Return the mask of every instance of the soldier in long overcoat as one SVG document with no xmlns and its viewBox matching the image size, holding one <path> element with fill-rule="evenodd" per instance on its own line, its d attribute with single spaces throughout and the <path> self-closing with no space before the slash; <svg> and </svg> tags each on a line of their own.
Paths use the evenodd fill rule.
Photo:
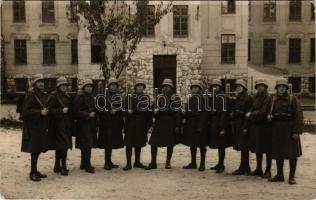
<svg viewBox="0 0 316 200">
<path fill-rule="evenodd" d="M 118 168 L 118 165 L 115 165 L 112 161 L 112 149 L 119 149 L 124 147 L 123 134 L 124 122 L 122 108 L 123 110 L 123 99 L 122 95 L 118 91 L 118 81 L 114 78 L 110 78 L 108 82 L 106 93 L 105 98 L 106 96 L 106 109 L 100 112 L 100 128 L 98 141 L 99 147 L 104 149 L 105 156 L 105 160 L 104 169 L 106 170 L 110 170 L 113 168 Z"/>
<path fill-rule="evenodd" d="M 21 152 L 31 153 L 31 166 L 30 179 L 33 181 L 39 181 L 43 178 L 48 177 L 44 174 L 40 173 L 37 169 L 37 163 L 40 153 L 48 151 L 48 115 L 49 109 L 47 105 L 47 96 L 44 92 L 44 79 L 42 74 L 36 74 L 32 84 L 33 88 L 28 91 L 25 97 L 22 108 L 22 113 L 24 122 L 23 126 L 23 130 Z"/>
<path fill-rule="evenodd" d="M 207 120 L 208 126 L 207 124 L 208 136 L 208 144 L 211 149 L 218 149 L 218 163 L 213 167 L 211 167 L 211 170 L 216 170 L 216 173 L 222 173 L 225 168 L 224 164 L 225 154 L 225 148 L 232 146 L 232 138 L 230 125 L 229 120 L 229 116 L 230 102 L 222 90 L 222 85 L 220 79 L 213 79 L 211 85 L 211 95 L 206 95 L 207 101 L 206 99 L 206 104 L 208 109 L 206 113 L 207 113 Z"/>
<path fill-rule="evenodd" d="M 232 107 L 230 115 L 231 119 L 232 131 L 234 139 L 234 149 L 241 152 L 241 157 L 240 164 L 239 168 L 232 173 L 234 175 L 239 175 L 246 174 L 250 172 L 249 158 L 250 142 L 248 132 L 248 122 L 246 117 L 246 113 L 249 112 L 253 102 L 253 98 L 247 93 L 247 86 L 245 81 L 241 79 L 236 81 L 236 97 L 232 101 Z"/>
<path fill-rule="evenodd" d="M 67 156 L 67 152 L 69 148 L 72 148 L 72 124 L 71 109 L 72 105 L 71 104 L 69 95 L 67 94 L 68 84 L 67 79 L 64 77 L 57 78 L 56 91 L 52 92 L 48 99 L 48 105 L 50 109 L 49 116 L 49 128 L 48 132 L 49 138 L 49 147 L 51 150 L 55 150 L 55 158 L 54 173 L 59 173 L 60 172 L 62 176 L 67 176 L 69 171 L 66 164 Z"/>
<path fill-rule="evenodd" d="M 140 161 L 141 148 L 147 145 L 147 137 L 148 131 L 152 123 L 152 114 L 150 106 L 150 97 L 143 92 L 146 86 L 141 80 L 137 80 L 134 86 L 135 93 L 131 94 L 128 94 L 125 99 L 125 103 L 124 107 L 125 111 L 125 122 L 124 135 L 125 133 L 124 142 L 126 150 L 126 157 L 127 163 L 123 170 L 130 170 L 132 167 L 131 161 L 132 153 L 132 147 L 135 151 L 135 157 L 134 168 L 146 168 Z"/>
<path fill-rule="evenodd" d="M 270 124 L 267 120 L 267 115 L 268 115 L 272 100 L 271 96 L 267 92 L 268 85 L 266 81 L 267 80 L 259 79 L 255 81 L 255 88 L 257 91 L 256 95 L 255 95 L 253 104 L 250 110 L 246 115 L 249 119 L 249 134 L 251 144 L 250 149 L 253 153 L 256 153 L 256 159 L 257 165 L 255 170 L 247 175 L 254 176 L 260 176 L 263 178 L 267 178 L 271 177 L 271 152 L 272 148 L 271 143 L 271 131 Z M 262 162 L 263 154 L 266 154 L 266 168 L 264 174 L 262 168 Z"/>
<path fill-rule="evenodd" d="M 297 158 L 302 155 L 302 152 L 300 138 L 300 134 L 302 134 L 303 120 L 303 116 L 301 108 L 300 103 L 297 98 L 288 92 L 289 86 L 287 80 L 281 79 L 276 82 L 276 87 L 277 93 L 273 103 L 272 112 L 268 119 L 272 121 L 272 158 L 276 160 L 277 168 L 277 175 L 268 180 L 274 182 L 284 181 L 283 168 L 284 160 L 289 160 L 290 167 L 289 178 L 288 184 L 296 184 L 295 178 L 295 174 L 297 162 Z"/>
<path fill-rule="evenodd" d="M 200 162 L 199 171 L 204 171 L 205 167 L 206 147 L 208 143 L 207 133 L 204 129 L 201 117 L 203 112 L 205 112 L 205 107 L 204 98 L 202 94 L 202 87 L 199 81 L 193 81 L 190 88 L 193 94 L 189 97 L 188 102 L 183 115 L 183 123 L 184 121 L 183 129 L 183 133 L 181 139 L 181 143 L 189 147 L 190 147 L 191 158 L 191 162 L 187 165 L 182 168 L 187 169 L 197 169 L 196 158 L 197 148 L 200 148 L 200 152 L 201 158 Z"/>
<path fill-rule="evenodd" d="M 158 147 L 167 147 L 167 155 L 165 167 L 167 169 L 171 169 L 171 164 L 170 164 L 173 152 L 173 147 L 179 142 L 180 138 L 181 114 L 181 100 L 174 92 L 174 87 L 173 83 L 171 79 L 164 79 L 161 85 L 162 93 L 158 95 L 155 99 L 154 110 L 154 118 L 155 120 L 152 133 L 149 142 L 151 146 L 151 163 L 145 169 L 149 170 L 157 168 L 157 162 L 156 162 Z"/>
<path fill-rule="evenodd" d="M 91 149 L 97 147 L 97 111 L 95 105 L 95 100 L 92 94 L 93 88 L 93 83 L 91 79 L 84 79 L 82 86 L 82 94 L 76 95 L 74 102 L 74 114 L 77 120 L 76 125 L 76 148 L 79 148 L 81 151 L 81 162 L 80 169 L 84 170 L 89 173 L 94 173 L 95 171 L 94 167 L 91 164 Z"/>
</svg>

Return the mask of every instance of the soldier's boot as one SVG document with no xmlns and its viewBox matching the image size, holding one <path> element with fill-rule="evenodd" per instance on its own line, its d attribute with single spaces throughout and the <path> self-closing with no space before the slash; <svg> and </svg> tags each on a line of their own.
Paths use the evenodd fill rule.
<svg viewBox="0 0 316 200">
<path fill-rule="evenodd" d="M 263 175 L 262 164 L 262 160 L 263 154 L 258 154 L 257 152 L 256 156 L 256 160 L 257 164 L 256 169 L 248 174 L 250 176 L 258 176 L 262 177 Z"/>
<path fill-rule="evenodd" d="M 223 173 L 225 169 L 224 163 L 225 155 L 225 148 L 219 148 L 218 151 L 219 160 L 218 167 L 216 171 L 216 173 Z"/>
<path fill-rule="evenodd" d="M 151 146 L 151 163 L 144 169 L 147 170 L 157 169 L 157 164 L 156 162 L 158 150 L 157 146 Z"/>
<path fill-rule="evenodd" d="M 54 173 L 58 173 L 61 172 L 61 165 L 60 161 L 61 163 L 60 152 L 61 151 L 57 150 L 55 152 L 55 159 L 54 170 L 53 168 Z"/>
<path fill-rule="evenodd" d="M 245 163 L 245 159 L 243 151 L 241 151 L 241 158 L 240 165 L 238 169 L 232 172 L 232 175 L 243 175 L 245 172 L 245 165 L 244 167 Z"/>
<path fill-rule="evenodd" d="M 67 149 L 65 149 L 62 151 L 61 158 L 61 162 L 62 164 L 61 169 L 62 167 L 61 171 L 61 175 L 64 176 L 68 176 L 69 172 L 69 170 L 67 168 L 67 163 L 66 165 L 67 157 Z"/>
<path fill-rule="evenodd" d="M 109 149 L 105 149 L 104 151 L 105 155 L 105 160 L 104 169 L 107 170 L 111 170 L 112 169 L 111 164 L 111 151 Z"/>
<path fill-rule="evenodd" d="M 198 170 L 201 171 L 205 171 L 205 162 L 206 152 L 206 148 L 205 147 L 201 147 L 200 150 L 200 157 L 201 155 L 200 165 Z"/>
<path fill-rule="evenodd" d="M 268 181 L 273 182 L 283 182 L 284 180 L 283 170 L 284 160 L 278 159 L 276 160 L 277 170 L 277 175 L 272 178 L 269 178 Z"/>
<path fill-rule="evenodd" d="M 122 169 L 125 171 L 131 170 L 132 168 L 131 160 L 132 154 L 132 147 L 126 147 L 126 157 L 127 163 L 125 167 Z"/>
<path fill-rule="evenodd" d="M 83 149 L 81 149 L 81 161 L 80 168 L 81 170 L 85 170 L 86 166 L 85 165 L 86 161 L 84 160 L 86 159 L 85 156 L 85 150 Z"/>
<path fill-rule="evenodd" d="M 86 162 L 86 167 L 85 171 L 88 173 L 95 173 L 95 169 L 91 164 L 91 148 L 87 148 L 86 151 L 86 159 L 87 157 Z"/>
<path fill-rule="evenodd" d="M 266 168 L 264 174 L 263 173 L 262 178 L 267 178 L 267 179 L 271 177 L 271 171 L 272 157 L 270 153 L 267 153 L 266 156 Z"/>
<path fill-rule="evenodd" d="M 297 164 L 297 160 L 296 158 L 294 159 L 290 159 L 289 164 L 290 162 L 290 168 L 289 179 L 288 183 L 291 185 L 296 184 L 295 177 L 295 173 Z"/>
<path fill-rule="evenodd" d="M 251 170 L 249 162 L 249 151 L 247 150 L 243 152 L 244 154 L 244 171 L 245 173 L 243 174 L 247 174 L 251 172 Z"/>
<path fill-rule="evenodd" d="M 172 168 L 171 165 L 171 160 L 173 152 L 173 147 L 167 147 L 167 156 L 166 160 L 165 169 L 171 169 Z"/>
<path fill-rule="evenodd" d="M 140 160 L 141 148 L 139 147 L 135 147 L 134 152 L 135 150 L 135 161 L 133 167 L 136 168 L 145 168 L 146 166 L 141 163 Z"/>
<path fill-rule="evenodd" d="M 196 157 L 197 149 L 193 147 L 190 147 L 191 161 L 188 165 L 184 166 L 183 169 L 196 169 L 197 167 L 196 161 Z"/>
<path fill-rule="evenodd" d="M 114 164 L 111 159 L 112 155 L 112 149 L 108 149 L 109 154 L 108 152 L 109 156 L 109 164 L 111 168 L 117 168 L 120 166 L 115 164 Z"/>
<path fill-rule="evenodd" d="M 39 155 L 38 153 L 31 153 L 31 171 L 29 177 L 31 178 L 29 179 L 36 182 L 41 181 L 41 178 L 38 176 L 37 171 L 37 163 Z"/>
</svg>

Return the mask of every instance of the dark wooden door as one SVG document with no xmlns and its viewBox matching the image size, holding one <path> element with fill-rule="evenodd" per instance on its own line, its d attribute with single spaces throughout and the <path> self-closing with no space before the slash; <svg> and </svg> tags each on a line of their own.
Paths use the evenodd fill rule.
<svg viewBox="0 0 316 200">
<path fill-rule="evenodd" d="M 154 75 L 154 88 L 156 88 L 160 89 L 160 86 L 163 80 L 163 79 L 167 78 L 172 79 L 173 83 L 176 89 L 176 55 L 154 55 L 153 58 L 153 65 L 154 71 L 153 69 Z"/>
</svg>

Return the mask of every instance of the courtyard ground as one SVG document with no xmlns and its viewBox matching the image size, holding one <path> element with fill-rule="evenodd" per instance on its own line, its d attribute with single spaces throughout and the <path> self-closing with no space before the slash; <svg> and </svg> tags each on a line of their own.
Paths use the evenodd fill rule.
<svg viewBox="0 0 316 200">
<path fill-rule="evenodd" d="M 125 199 L 140 200 L 144 199 L 161 200 L 212 199 L 219 199 L 223 200 L 240 199 L 258 200 L 265 199 L 310 200 L 316 198 L 316 136 L 305 132 L 301 137 L 303 146 L 303 156 L 299 159 L 297 173 L 297 185 L 288 185 L 287 182 L 281 183 L 270 183 L 261 178 L 242 176 L 231 176 L 231 172 L 237 167 L 239 160 L 239 154 L 230 148 L 227 150 L 226 161 L 226 172 L 219 175 L 210 170 L 202 172 L 195 170 L 185 170 L 181 167 L 188 163 L 190 158 L 188 149 L 182 145 L 176 146 L 172 162 L 173 169 L 169 170 L 164 169 L 165 149 L 159 149 L 158 157 L 159 169 L 150 171 L 136 169 L 126 172 L 121 169 L 125 163 L 125 154 L 123 149 L 114 151 L 113 156 L 113 161 L 121 166 L 117 169 L 108 172 L 103 169 L 103 151 L 99 149 L 93 151 L 92 161 L 96 169 L 96 174 L 89 174 L 79 170 L 80 152 L 76 149 L 69 151 L 68 165 L 71 173 L 67 178 L 53 173 L 54 153 L 50 151 L 40 156 L 39 165 L 39 170 L 49 176 L 38 183 L 29 181 L 28 176 L 30 165 L 29 155 L 24 153 L 20 152 L 21 136 L 21 129 L 0 129 L 0 170 L 1 174 L 0 192 L 3 198 L 13 198 L 78 199 L 105 199 L 110 200 Z M 216 164 L 217 159 L 215 150 L 207 150 L 207 168 Z M 143 163 L 147 165 L 150 160 L 150 149 L 148 145 L 143 151 L 142 158 Z M 255 167 L 255 157 L 252 153 L 251 158 L 252 169 Z M 286 182 L 288 178 L 288 164 L 286 161 L 285 168 Z M 273 174 L 275 174 L 275 162 L 273 162 Z"/>
</svg>

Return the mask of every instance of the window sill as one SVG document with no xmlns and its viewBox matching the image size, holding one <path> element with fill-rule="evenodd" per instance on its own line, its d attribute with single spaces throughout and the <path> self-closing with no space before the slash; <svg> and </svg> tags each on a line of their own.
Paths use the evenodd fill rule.
<svg viewBox="0 0 316 200">
<path fill-rule="evenodd" d="M 15 63 L 14 65 L 18 67 L 26 67 L 28 64 L 27 63 L 19 64 Z"/>
<path fill-rule="evenodd" d="M 226 64 L 233 65 L 237 63 L 233 62 L 221 62 L 221 64 Z"/>
<path fill-rule="evenodd" d="M 52 67 L 50 66 L 55 67 L 56 65 L 56 63 L 51 63 L 53 64 L 41 64 L 45 67 Z"/>
<path fill-rule="evenodd" d="M 55 22 L 43 22 L 39 24 L 40 27 L 45 26 L 57 26 L 57 23 Z"/>
</svg>

